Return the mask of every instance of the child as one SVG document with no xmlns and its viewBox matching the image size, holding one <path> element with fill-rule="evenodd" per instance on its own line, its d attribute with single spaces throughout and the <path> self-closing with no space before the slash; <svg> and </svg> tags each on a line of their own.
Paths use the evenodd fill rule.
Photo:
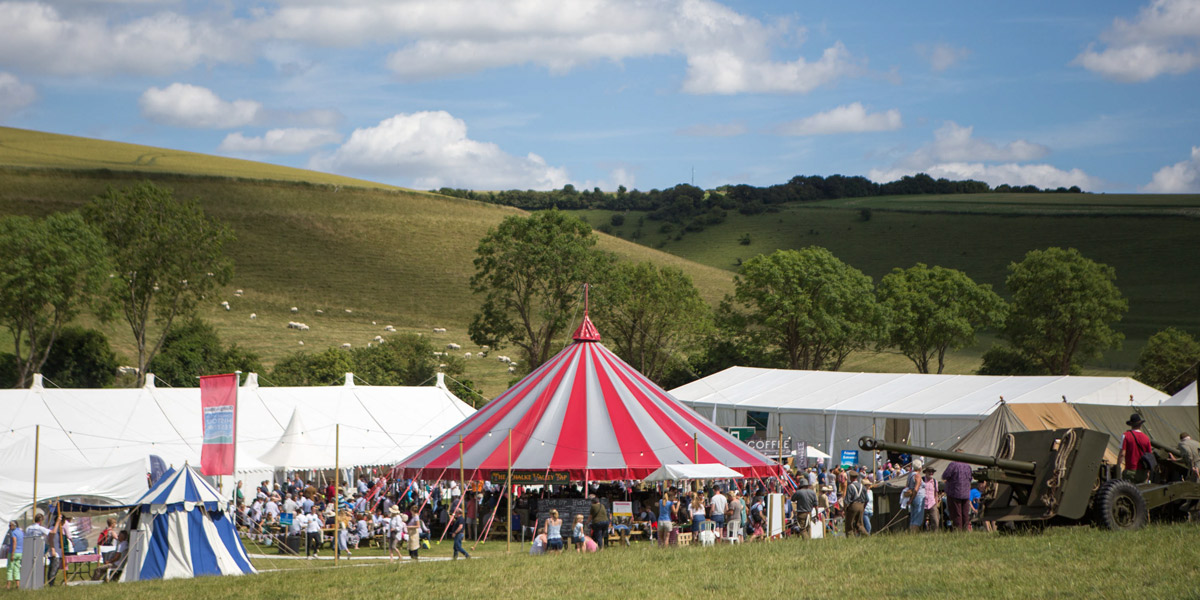
<svg viewBox="0 0 1200 600">
<path fill-rule="evenodd" d="M 577 514 L 575 518 L 572 535 L 572 539 L 574 547 L 578 553 L 582 553 L 584 542 L 584 534 L 583 515 Z"/>
</svg>

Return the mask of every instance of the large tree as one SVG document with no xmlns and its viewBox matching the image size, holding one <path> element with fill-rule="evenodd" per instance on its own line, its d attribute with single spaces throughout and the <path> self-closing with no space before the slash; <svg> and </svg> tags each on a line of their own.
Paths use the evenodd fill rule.
<svg viewBox="0 0 1200 600">
<path fill-rule="evenodd" d="M 837 370 L 851 352 L 863 349 L 879 338 L 883 323 L 882 312 L 876 300 L 870 277 L 842 262 L 824 248 L 810 247 L 802 250 L 778 250 L 769 255 L 759 255 L 745 262 L 735 281 L 734 301 L 745 311 L 747 322 L 753 333 L 781 351 L 788 369 Z"/>
<path fill-rule="evenodd" d="M 703 334 L 711 321 L 709 308 L 688 276 L 676 267 L 659 267 L 649 262 L 616 264 L 594 289 L 592 311 L 596 316 L 601 333 L 611 341 L 611 346 L 618 355 L 652 380 L 658 381 L 673 361 L 683 363 L 682 354 Z"/>
<path fill-rule="evenodd" d="M 1018 350 L 1044 366 L 1051 375 L 1069 375 L 1075 361 L 1099 357 L 1104 350 L 1120 346 L 1124 336 L 1111 327 L 1128 311 L 1128 302 L 1117 287 L 1115 269 L 1086 258 L 1077 249 L 1052 248 L 1030 251 L 1021 262 L 1010 264 L 1006 285 L 1013 297 L 1003 336 Z"/>
<path fill-rule="evenodd" d="M 919 263 L 908 269 L 895 269 L 880 280 L 877 291 L 881 303 L 888 314 L 888 327 L 884 345 L 898 349 L 900 353 L 912 360 L 919 373 L 930 373 L 932 364 L 936 359 L 936 373 L 943 373 L 946 350 L 963 348 L 974 343 L 976 330 L 997 327 L 1002 324 L 1006 307 L 1002 299 L 987 285 L 978 284 L 961 271 Z"/>
<path fill-rule="evenodd" d="M 148 365 L 148 372 L 154 373 L 156 378 L 174 387 L 197 387 L 201 375 L 240 371 L 244 374 L 262 371 L 262 366 L 258 355 L 235 344 L 224 346 L 216 329 L 210 324 L 197 317 L 173 324 L 164 340 L 160 350 Z"/>
<path fill-rule="evenodd" d="M 1186 332 L 1173 328 L 1167 328 L 1152 335 L 1143 349 L 1135 365 L 1134 376 L 1137 380 L 1174 395 L 1191 382 L 1196 380 L 1196 366 L 1200 359 L 1200 342 Z"/>
<path fill-rule="evenodd" d="M 10 331 L 14 345 L 18 387 L 24 387 L 32 375 L 40 370 L 50 354 L 59 333 L 81 310 L 88 307 L 99 308 L 98 302 L 110 272 L 107 250 L 103 239 L 77 212 L 55 214 L 45 218 L 11 217 L 0 220 L 0 323 Z"/>
<path fill-rule="evenodd" d="M 131 329 L 137 350 L 138 386 L 143 384 L 147 365 L 159 350 L 172 324 L 177 318 L 192 316 L 198 301 L 218 286 L 228 283 L 232 276 L 232 263 L 224 254 L 224 245 L 233 239 L 233 233 L 220 222 L 206 216 L 196 200 L 177 200 L 170 189 L 143 182 L 126 189 L 110 188 L 84 208 L 85 217 L 97 227 L 112 247 L 116 274 L 112 288 L 112 300 Z"/>
<path fill-rule="evenodd" d="M 474 343 L 500 348 L 511 343 L 522 351 L 525 368 L 532 370 L 546 361 L 563 340 L 562 336 L 576 313 L 582 296 L 582 284 L 601 271 L 610 258 L 594 248 L 598 237 L 585 222 L 556 210 L 546 210 L 526 217 L 511 215 L 485 236 L 477 246 L 476 271 L 470 282 L 473 292 L 483 295 L 483 302 L 468 329 Z"/>
</svg>

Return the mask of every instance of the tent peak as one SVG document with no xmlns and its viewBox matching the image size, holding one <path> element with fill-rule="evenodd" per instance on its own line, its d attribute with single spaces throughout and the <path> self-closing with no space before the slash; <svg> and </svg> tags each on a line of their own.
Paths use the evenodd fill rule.
<svg viewBox="0 0 1200 600">
<path fill-rule="evenodd" d="M 573 339 L 578 342 L 584 341 L 591 342 L 598 342 L 601 338 L 599 332 L 585 312 L 583 319 L 581 323 L 573 335 Z"/>
</svg>

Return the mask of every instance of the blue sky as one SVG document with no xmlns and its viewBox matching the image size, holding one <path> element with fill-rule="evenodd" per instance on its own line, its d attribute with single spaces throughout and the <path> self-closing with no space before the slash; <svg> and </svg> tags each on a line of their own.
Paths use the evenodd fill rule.
<svg viewBox="0 0 1200 600">
<path fill-rule="evenodd" d="M 424 189 L 445 186 L 487 189 L 585 187 L 651 189 L 692 181 L 706 189 L 728 183 L 775 184 L 799 174 L 846 174 L 886 181 L 911 173 L 1045 187 L 1078 185 L 1094 192 L 1200 192 L 1200 0 L 1156 0 L 1149 2 L 751 2 L 608 0 L 454 0 L 216 3 L 161 0 L 0 0 L 0 121 L 3 125 L 239 157 L 321 170 Z"/>
</svg>

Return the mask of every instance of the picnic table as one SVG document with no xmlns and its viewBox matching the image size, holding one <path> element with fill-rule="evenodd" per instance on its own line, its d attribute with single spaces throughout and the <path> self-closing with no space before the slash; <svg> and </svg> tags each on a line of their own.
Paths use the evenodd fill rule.
<svg viewBox="0 0 1200 600">
<path fill-rule="evenodd" d="M 63 561 L 65 569 L 64 574 L 64 581 L 69 581 L 73 578 L 77 580 L 90 580 L 93 573 L 94 566 L 102 562 L 101 554 L 95 551 L 84 554 L 65 555 Z"/>
</svg>

